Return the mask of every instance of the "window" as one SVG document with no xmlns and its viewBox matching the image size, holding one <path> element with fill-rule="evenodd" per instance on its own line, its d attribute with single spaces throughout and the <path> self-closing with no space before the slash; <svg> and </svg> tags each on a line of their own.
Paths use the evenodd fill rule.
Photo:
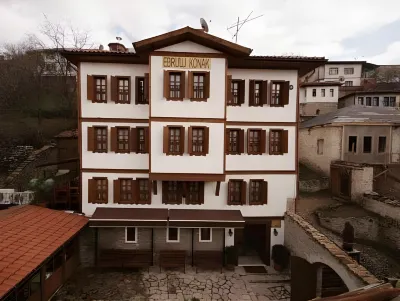
<svg viewBox="0 0 400 301">
<path fill-rule="evenodd" d="M 137 199 L 139 204 L 150 204 L 150 186 L 149 179 L 145 178 L 146 179 L 135 179 L 137 180 L 137 184 L 138 194 Z"/>
<path fill-rule="evenodd" d="M 270 133 L 270 154 L 282 154 L 282 131 L 280 130 L 271 130 Z"/>
<path fill-rule="evenodd" d="M 262 204 L 263 198 L 263 185 L 264 181 L 262 180 L 250 180 L 249 185 L 249 204 L 251 205 Z"/>
<path fill-rule="evenodd" d="M 386 150 L 386 138 L 385 136 L 381 136 L 379 137 L 378 146 L 378 152 L 381 153 L 385 152 Z"/>
<path fill-rule="evenodd" d="M 372 137 L 370 136 L 364 136 L 363 139 L 363 152 L 366 153 L 371 153 L 372 145 Z"/>
<path fill-rule="evenodd" d="M 316 89 L 312 89 L 312 96 L 315 97 L 316 97 Z"/>
<path fill-rule="evenodd" d="M 225 146 L 225 150 L 226 154 L 237 155 L 235 154 L 240 154 L 244 152 L 244 130 L 240 129 L 226 129 L 226 138 L 225 136 L 226 141 Z"/>
<path fill-rule="evenodd" d="M 371 106 L 371 97 L 366 97 L 366 106 Z"/>
<path fill-rule="evenodd" d="M 347 75 L 354 74 L 354 68 L 344 68 L 344 74 Z"/>
<path fill-rule="evenodd" d="M 183 95 L 181 95 L 181 73 L 176 73 L 174 72 L 169 74 L 169 83 L 170 87 L 169 92 L 169 98 L 172 99 L 176 99 L 183 98 Z"/>
<path fill-rule="evenodd" d="M 316 111 L 316 115 L 319 115 L 320 113 L 320 109 L 317 109 Z"/>
<path fill-rule="evenodd" d="M 389 106 L 391 107 L 395 107 L 396 97 L 390 97 L 389 102 Z"/>
<path fill-rule="evenodd" d="M 239 105 L 242 103 L 241 98 L 242 91 L 240 90 L 245 86 L 240 83 L 243 81 L 239 80 L 232 80 L 231 85 L 231 96 L 232 94 L 230 105 L 237 106 L 235 105 Z"/>
<path fill-rule="evenodd" d="M 270 105 L 273 106 L 278 106 L 282 105 L 282 94 L 281 92 L 282 88 L 282 84 L 280 83 L 272 82 L 271 93 L 271 100 Z"/>
<path fill-rule="evenodd" d="M 324 97 L 325 97 L 325 89 L 321 89 L 321 96 Z"/>
<path fill-rule="evenodd" d="M 107 127 L 96 127 L 94 128 L 95 136 L 95 147 L 94 152 L 107 152 Z"/>
<path fill-rule="evenodd" d="M 261 154 L 266 151 L 264 147 L 262 147 L 262 141 L 265 145 L 265 132 L 259 129 L 248 129 L 248 148 L 247 150 L 248 154 Z M 262 134 L 264 134 L 264 139 L 262 139 Z"/>
<path fill-rule="evenodd" d="M 137 128 L 137 153 L 147 153 L 148 151 L 146 148 L 146 139 L 148 139 L 148 137 L 146 137 L 145 128 Z"/>
<path fill-rule="evenodd" d="M 190 155 L 206 155 L 208 152 L 209 127 L 189 127 L 188 151 Z"/>
<path fill-rule="evenodd" d="M 125 230 L 125 243 L 137 243 L 137 228 L 135 227 L 126 227 Z"/>
<path fill-rule="evenodd" d="M 358 103 L 359 105 L 363 105 L 364 103 L 364 97 L 358 97 Z"/>
<path fill-rule="evenodd" d="M 106 83 L 107 79 L 106 76 L 95 76 L 94 78 L 95 100 L 93 101 L 100 103 L 106 103 L 107 101 L 107 88 Z"/>
<path fill-rule="evenodd" d="M 178 228 L 167 228 L 167 242 L 179 242 L 180 234 L 180 229 Z"/>
<path fill-rule="evenodd" d="M 330 97 L 334 97 L 334 89 L 330 89 Z"/>
<path fill-rule="evenodd" d="M 129 137 L 130 132 L 130 128 L 117 128 L 117 152 L 120 153 L 129 153 L 130 149 Z"/>
<path fill-rule="evenodd" d="M 357 151 L 357 136 L 349 136 L 348 151 L 349 152 L 356 153 Z"/>
<path fill-rule="evenodd" d="M 129 78 L 119 77 L 117 78 L 118 82 L 118 103 L 130 103 L 130 82 Z"/>
<path fill-rule="evenodd" d="M 178 126 L 167 126 L 165 127 L 164 128 L 164 146 L 163 144 L 164 152 L 168 155 L 182 155 L 184 151 L 185 129 L 184 127 Z"/>
<path fill-rule="evenodd" d="M 95 178 L 93 179 L 94 183 L 94 187 L 91 187 L 89 188 L 94 190 L 94 193 L 92 203 L 107 203 L 108 201 L 108 182 L 107 178 Z"/>
<path fill-rule="evenodd" d="M 353 86 L 353 81 L 345 81 L 345 86 Z"/>
<path fill-rule="evenodd" d="M 383 105 L 384 107 L 388 107 L 389 105 L 389 97 L 384 97 L 383 101 Z"/>
<path fill-rule="evenodd" d="M 317 142 L 317 153 L 318 155 L 322 155 L 323 153 L 324 143 L 324 139 L 318 139 Z"/>
<path fill-rule="evenodd" d="M 164 89 L 163 93 L 164 97 L 168 100 L 175 100 L 182 101 L 185 96 L 185 83 L 186 71 L 164 70 Z M 148 89 L 146 82 L 146 77 L 145 75 L 144 92 L 146 99 L 146 89 Z"/>
<path fill-rule="evenodd" d="M 373 106 L 379 106 L 379 97 L 373 97 Z"/>
<path fill-rule="evenodd" d="M 240 205 L 245 204 L 246 200 L 245 199 L 245 191 L 244 191 L 246 183 L 242 180 L 229 180 L 228 185 L 228 205 Z"/>
<path fill-rule="evenodd" d="M 185 194 L 185 198 L 186 204 L 200 204 L 204 203 L 204 182 L 185 182 L 184 184 L 186 188 Z"/>
<path fill-rule="evenodd" d="M 329 68 L 329 75 L 337 75 L 338 73 L 338 68 Z"/>
<path fill-rule="evenodd" d="M 199 241 L 202 242 L 211 242 L 212 240 L 212 229 L 210 228 L 200 228 L 199 231 Z"/>
<path fill-rule="evenodd" d="M 162 184 L 162 203 L 167 204 L 181 204 L 182 202 L 182 182 L 174 181 L 163 181 Z"/>
<path fill-rule="evenodd" d="M 148 100 L 145 97 L 145 78 L 143 77 L 137 77 L 136 80 L 136 104 L 148 104 Z"/>
<path fill-rule="evenodd" d="M 133 203 L 133 180 L 131 179 L 120 179 L 120 200 L 118 200 L 122 203 Z"/>
<path fill-rule="evenodd" d="M 257 106 L 261 105 L 262 101 L 261 102 L 262 86 L 262 81 L 256 81 L 254 85 L 254 105 Z"/>
<path fill-rule="evenodd" d="M 203 73 L 194 73 L 193 78 L 193 98 L 198 99 L 202 99 L 206 98 L 205 95 L 205 74 Z"/>
</svg>

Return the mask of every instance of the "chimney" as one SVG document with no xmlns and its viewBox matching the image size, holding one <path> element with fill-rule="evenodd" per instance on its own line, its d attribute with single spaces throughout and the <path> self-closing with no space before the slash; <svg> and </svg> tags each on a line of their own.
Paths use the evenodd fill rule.
<svg viewBox="0 0 400 301">
<path fill-rule="evenodd" d="M 108 44 L 110 52 L 111 51 L 116 51 L 123 52 L 127 52 L 127 48 L 123 45 L 119 43 L 113 42 Z"/>
</svg>

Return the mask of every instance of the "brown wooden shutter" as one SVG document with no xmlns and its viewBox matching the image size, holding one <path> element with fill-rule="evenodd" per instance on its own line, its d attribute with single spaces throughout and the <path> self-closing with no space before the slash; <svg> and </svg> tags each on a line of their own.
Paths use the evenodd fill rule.
<svg viewBox="0 0 400 301">
<path fill-rule="evenodd" d="M 340 170 L 338 167 L 332 166 L 330 168 L 330 175 L 331 179 L 330 184 L 331 192 L 333 196 L 340 196 Z"/>
<path fill-rule="evenodd" d="M 227 204 L 230 205 L 231 205 L 231 201 L 230 203 L 231 197 L 231 187 L 232 183 L 229 179 L 227 187 L 228 191 L 227 196 L 228 194 Z"/>
<path fill-rule="evenodd" d="M 289 86 L 290 82 L 288 81 L 286 81 L 282 83 L 282 105 L 288 105 L 289 103 Z"/>
<path fill-rule="evenodd" d="M 208 154 L 209 152 L 209 127 L 204 127 L 204 135 L 203 140 L 204 138 L 203 152 L 204 154 Z"/>
<path fill-rule="evenodd" d="M 190 71 L 188 73 L 188 98 L 194 98 L 194 93 L 193 88 L 194 82 L 193 73 L 194 72 Z"/>
<path fill-rule="evenodd" d="M 250 154 L 249 149 L 250 151 L 250 130 L 248 127 L 247 132 L 247 138 L 246 143 L 247 141 L 246 145 L 247 143 L 247 153 Z"/>
<path fill-rule="evenodd" d="M 95 100 L 94 93 L 94 77 L 90 75 L 87 75 L 87 99 L 92 101 Z"/>
<path fill-rule="evenodd" d="M 232 90 L 231 86 L 232 82 L 232 76 L 230 75 L 227 76 L 226 91 L 226 96 L 227 104 L 233 103 L 232 102 Z"/>
<path fill-rule="evenodd" d="M 120 192 L 121 188 L 120 186 L 121 184 L 120 179 L 117 179 L 113 181 L 113 189 L 114 201 L 112 202 L 116 203 L 120 203 L 121 199 L 120 201 Z"/>
<path fill-rule="evenodd" d="M 169 99 L 170 91 L 170 87 L 169 74 L 170 72 L 166 70 L 164 70 L 164 81 L 163 94 L 164 98 Z"/>
<path fill-rule="evenodd" d="M 282 130 L 281 138 L 282 148 L 282 153 L 288 153 L 288 131 L 286 130 Z"/>
<path fill-rule="evenodd" d="M 118 93 L 118 78 L 114 76 L 111 76 L 111 101 L 113 101 L 117 103 L 119 102 Z"/>
<path fill-rule="evenodd" d="M 152 185 L 151 185 L 152 183 L 150 179 L 148 179 L 148 202 L 145 203 L 147 204 L 151 204 L 152 194 Z"/>
<path fill-rule="evenodd" d="M 130 137 L 130 144 L 131 152 L 136 152 L 137 154 L 138 148 L 137 142 L 138 144 L 137 128 L 131 128 Z"/>
<path fill-rule="evenodd" d="M 183 155 L 185 147 L 184 148 L 185 144 L 185 127 L 181 126 L 180 129 L 180 154 Z"/>
<path fill-rule="evenodd" d="M 245 80 L 240 80 L 239 83 L 239 104 L 244 104 L 245 100 Z"/>
<path fill-rule="evenodd" d="M 262 81 L 261 88 L 261 106 L 263 105 L 267 105 L 269 103 L 268 90 L 268 81 L 266 80 L 264 81 Z"/>
<path fill-rule="evenodd" d="M 241 184 L 241 201 L 244 206 L 246 203 L 246 187 L 247 187 L 246 183 L 247 185 L 246 181 L 242 181 Z"/>
<path fill-rule="evenodd" d="M 185 71 L 181 71 L 181 77 L 180 94 L 181 95 L 180 99 L 182 99 L 186 98 L 186 93 L 185 95 L 186 89 L 186 73 Z"/>
<path fill-rule="evenodd" d="M 111 127 L 111 151 L 112 151 L 116 152 L 118 148 L 117 143 L 117 128 L 115 127 Z"/>
<path fill-rule="evenodd" d="M 245 150 L 244 144 L 245 146 L 244 134 L 244 130 L 242 129 L 240 130 L 239 131 L 239 142 L 238 140 L 239 146 L 239 152 L 240 154 L 244 153 L 244 148 Z"/>
<path fill-rule="evenodd" d="M 139 104 L 139 82 L 141 77 L 137 76 L 135 78 L 135 104 Z"/>
<path fill-rule="evenodd" d="M 254 92 L 255 81 L 253 80 L 249 80 L 249 106 L 254 106 L 255 104 L 254 105 L 255 97 L 255 90 Z"/>
<path fill-rule="evenodd" d="M 152 181 L 153 193 L 155 195 L 157 195 L 158 192 L 157 189 L 158 191 L 157 186 L 157 181 L 155 180 Z"/>
<path fill-rule="evenodd" d="M 191 125 L 188 129 L 188 151 L 189 155 L 193 155 L 193 150 L 192 152 L 193 146 L 193 136 L 192 134 L 193 128 Z"/>
<path fill-rule="evenodd" d="M 144 149 L 145 153 L 149 153 L 149 142 L 150 138 L 149 131 L 149 127 L 144 127 L 144 137 L 145 141 L 144 144 Z"/>
<path fill-rule="evenodd" d="M 205 75 L 205 82 L 204 84 L 205 98 L 209 98 L 210 96 L 210 72 L 206 72 Z"/>
<path fill-rule="evenodd" d="M 261 153 L 266 153 L 266 130 L 261 130 L 260 145 L 260 149 Z"/>
<path fill-rule="evenodd" d="M 269 154 L 271 155 L 273 154 L 272 147 L 272 134 L 271 136 L 272 130 L 269 130 Z"/>
<path fill-rule="evenodd" d="M 94 151 L 95 149 L 95 134 L 94 127 L 88 127 L 87 130 L 87 150 L 90 151 Z"/>
<path fill-rule="evenodd" d="M 106 196 L 105 203 L 108 203 L 108 179 L 107 178 L 105 179 L 106 183 Z"/>
<path fill-rule="evenodd" d="M 132 202 L 134 204 L 141 204 L 143 203 L 139 201 L 139 186 L 137 178 L 136 180 L 131 179 L 131 184 Z"/>
<path fill-rule="evenodd" d="M 228 154 L 229 152 L 229 135 L 230 131 L 229 129 L 225 129 L 225 138 L 224 142 L 225 146 L 225 154 Z"/>
<path fill-rule="evenodd" d="M 262 198 L 261 200 L 262 204 L 267 204 L 268 202 L 268 183 L 267 181 L 263 181 L 262 183 L 261 190 L 262 188 L 261 198 Z"/>
<path fill-rule="evenodd" d="M 220 183 L 222 182 L 218 181 L 216 184 L 215 196 L 219 196 L 220 187 Z"/>
<path fill-rule="evenodd" d="M 165 204 L 167 203 L 167 197 L 168 189 L 168 185 L 166 181 L 162 181 L 162 203 Z"/>
<path fill-rule="evenodd" d="M 163 153 L 168 154 L 169 152 L 169 131 L 168 126 L 164 126 L 163 131 Z"/>
<path fill-rule="evenodd" d="M 88 202 L 90 203 L 94 203 L 95 199 L 95 187 L 96 183 L 95 179 L 89 179 L 88 182 Z"/>
<path fill-rule="evenodd" d="M 199 190 L 200 198 L 200 204 L 204 204 L 204 182 L 201 182 L 199 185 L 199 189 L 200 191 Z"/>
<path fill-rule="evenodd" d="M 148 104 L 150 100 L 150 84 L 149 73 L 145 73 L 144 80 L 144 99 L 145 99 Z"/>
</svg>

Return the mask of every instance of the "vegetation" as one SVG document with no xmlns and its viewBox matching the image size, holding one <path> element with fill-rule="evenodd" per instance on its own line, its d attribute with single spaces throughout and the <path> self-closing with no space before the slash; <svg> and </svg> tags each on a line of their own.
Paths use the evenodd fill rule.
<svg viewBox="0 0 400 301">
<path fill-rule="evenodd" d="M 279 244 L 272 246 L 272 259 L 274 263 L 274 268 L 277 270 L 283 270 L 287 268 L 289 264 L 290 255 L 290 251 L 283 245 Z"/>
<path fill-rule="evenodd" d="M 228 266 L 231 265 L 236 265 L 237 263 L 238 252 L 236 247 L 234 246 L 229 246 L 225 248 L 225 262 Z"/>
</svg>

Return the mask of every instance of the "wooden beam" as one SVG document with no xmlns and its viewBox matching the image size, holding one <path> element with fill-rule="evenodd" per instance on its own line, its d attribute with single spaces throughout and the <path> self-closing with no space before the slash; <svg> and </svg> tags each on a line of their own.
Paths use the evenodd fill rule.
<svg viewBox="0 0 400 301">
<path fill-rule="evenodd" d="M 216 184 L 215 196 L 219 196 L 220 186 L 220 181 L 217 181 Z"/>
<path fill-rule="evenodd" d="M 152 181 L 153 189 L 153 194 L 156 195 L 157 195 L 157 181 L 155 180 Z"/>
</svg>

